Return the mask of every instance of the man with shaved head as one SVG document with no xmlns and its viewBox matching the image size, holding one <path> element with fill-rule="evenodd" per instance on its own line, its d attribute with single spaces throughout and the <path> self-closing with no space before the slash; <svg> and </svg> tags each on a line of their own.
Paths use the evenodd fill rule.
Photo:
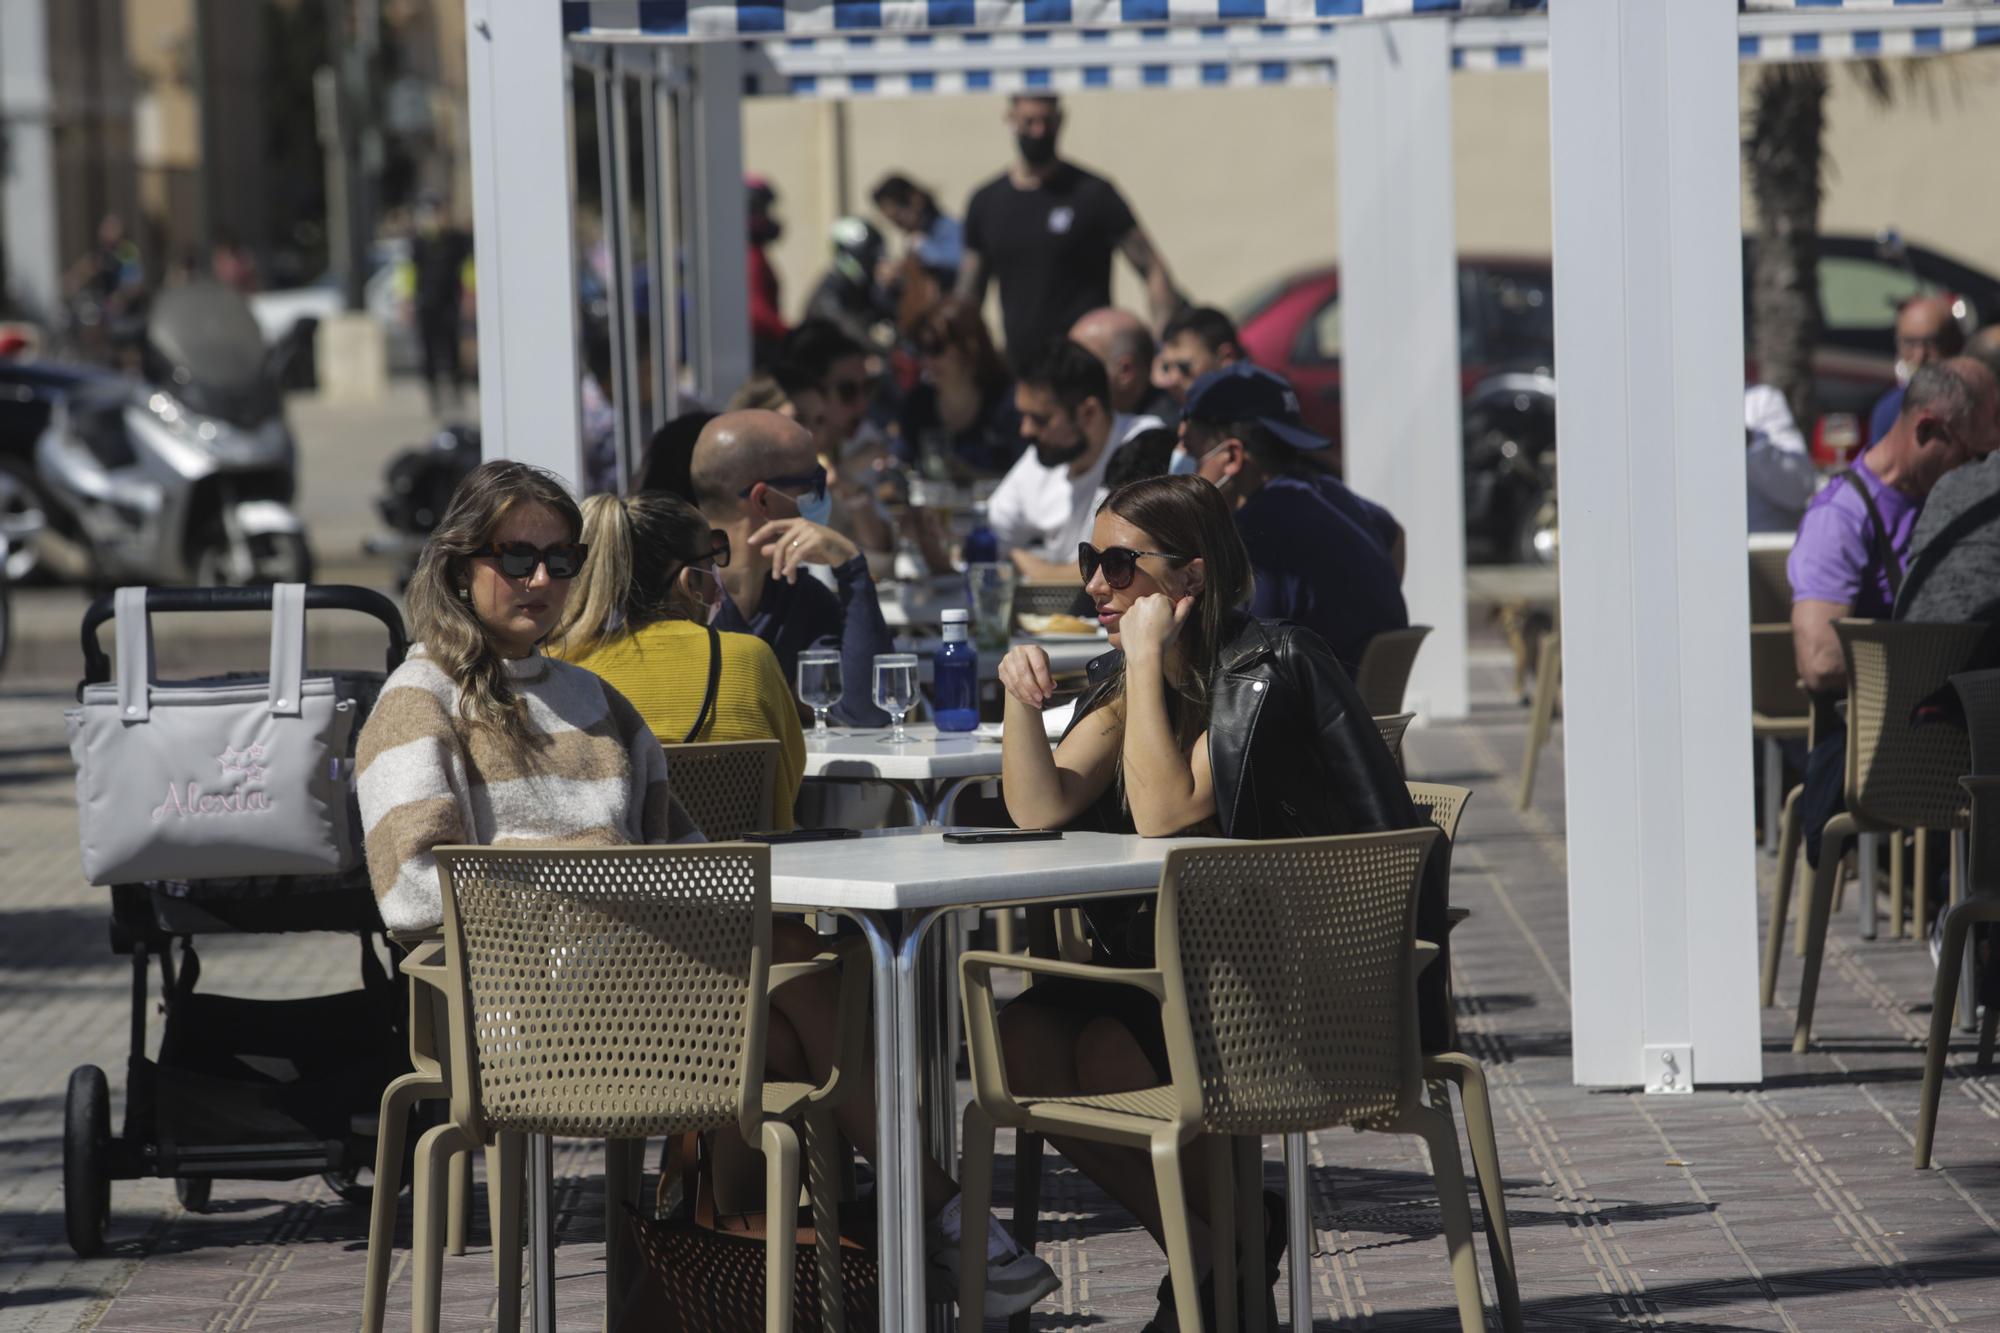
<svg viewBox="0 0 2000 1333">
<path fill-rule="evenodd" d="M 1959 355 L 1964 347 L 1964 334 L 1953 313 L 1954 299 L 1941 294 L 1915 297 L 1900 306 L 1895 323 L 1895 345 L 1897 386 L 1883 395 L 1870 414 L 1869 441 L 1871 445 L 1885 437 L 1897 422 L 1910 379 L 1921 366 Z"/>
<path fill-rule="evenodd" d="M 727 412 L 706 424 L 696 441 L 689 469 L 695 500 L 712 525 L 728 533 L 732 558 L 720 573 L 724 596 L 713 625 L 719 630 L 753 633 L 771 646 L 788 681 L 794 680 L 798 653 L 812 646 L 838 647 L 842 655 L 844 695 L 831 712 L 838 721 L 855 726 L 884 726 L 887 716 L 872 704 L 873 657 L 894 650 L 866 561 L 854 543 L 828 525 L 832 501 L 812 434 L 793 419 L 768 410 Z M 804 571 L 811 564 L 831 567 L 833 589 Z"/>
<path fill-rule="evenodd" d="M 1845 693 L 1848 672 L 1835 627 L 1843 618 L 1888 619 L 1912 569 L 1912 542 L 1926 504 L 1941 480 L 1968 461 L 1985 458 L 2000 444 L 2000 385 L 1979 361 L 1963 356 L 1923 363 L 1911 376 L 1900 413 L 1889 433 L 1822 489 L 1808 505 L 1787 564 L 1793 596 L 1791 619 L 1798 675 L 1808 691 L 1825 696 Z M 1809 862 L 1818 864 L 1820 834 L 1830 816 L 1842 808 L 1846 741 L 1844 727 L 1833 722 L 1808 754 L 1800 814 Z"/>
<path fill-rule="evenodd" d="M 1114 412 L 1127 415 L 1151 415 L 1170 422 L 1176 409 L 1172 399 L 1152 385 L 1152 368 L 1158 350 L 1151 333 L 1138 317 L 1117 307 L 1098 308 L 1080 317 L 1069 331 L 1069 338 L 1091 352 L 1105 367 Z"/>
</svg>

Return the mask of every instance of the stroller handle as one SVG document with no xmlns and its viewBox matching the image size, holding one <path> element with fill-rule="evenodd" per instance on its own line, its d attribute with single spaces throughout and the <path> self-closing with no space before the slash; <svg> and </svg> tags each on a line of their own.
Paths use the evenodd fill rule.
<svg viewBox="0 0 2000 1333">
<path fill-rule="evenodd" d="M 350 585 L 308 585 L 305 590 L 306 610 L 345 610 L 375 617 L 388 631 L 389 642 L 385 669 L 393 672 L 407 654 L 408 640 L 400 614 L 391 599 L 371 589 Z M 147 612 L 200 612 L 269 611 L 272 606 L 272 590 L 267 587 L 191 588 L 148 587 L 146 597 Z M 98 640 L 97 630 L 114 616 L 114 595 L 108 592 L 94 601 L 82 620 L 81 639 L 85 668 L 84 684 L 102 683 L 111 680 L 111 661 Z"/>
</svg>

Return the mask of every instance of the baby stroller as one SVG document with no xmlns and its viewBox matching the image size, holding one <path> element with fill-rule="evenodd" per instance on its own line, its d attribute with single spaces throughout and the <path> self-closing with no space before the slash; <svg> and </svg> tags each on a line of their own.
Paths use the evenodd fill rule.
<svg viewBox="0 0 2000 1333">
<path fill-rule="evenodd" d="M 348 1202 L 365 1203 L 370 1192 L 359 1176 L 373 1164 L 376 1114 L 385 1084 L 407 1069 L 399 982 L 376 950 L 382 927 L 364 864 L 336 874 L 114 883 L 111 892 L 110 947 L 131 960 L 131 1044 L 122 1131 L 113 1135 L 107 1078 L 94 1064 L 74 1069 L 67 1088 L 64 1152 L 65 1219 L 68 1242 L 79 1256 L 95 1255 L 105 1245 L 112 1181 L 171 1177 L 182 1204 L 193 1212 L 206 1208 L 213 1179 L 291 1180 L 318 1174 Z M 201 991 L 197 935 L 338 931 L 357 936 L 362 986 L 339 994 L 287 1000 L 254 1000 Z M 393 603 L 369 589 L 310 585 L 303 592 L 304 610 L 357 612 L 377 619 L 387 631 L 386 670 L 394 670 L 408 649 L 402 621 Z M 275 591 L 265 588 L 146 589 L 146 614 L 272 610 Z M 355 738 L 386 677 L 376 672 L 333 671 L 333 697 L 353 701 L 355 719 L 337 777 L 346 784 Z M 81 625 L 86 675 L 77 693 L 113 680 L 113 665 L 98 642 L 98 629 L 114 615 L 112 594 L 91 605 Z M 166 1023 L 157 1059 L 147 1058 L 148 975 L 157 962 Z M 261 673 L 231 673 L 198 684 L 243 687 L 265 682 Z"/>
</svg>

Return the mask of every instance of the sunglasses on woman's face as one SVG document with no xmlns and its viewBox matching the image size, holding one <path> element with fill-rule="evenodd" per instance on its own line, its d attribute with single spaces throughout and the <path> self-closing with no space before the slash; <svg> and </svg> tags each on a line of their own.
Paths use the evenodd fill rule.
<svg viewBox="0 0 2000 1333">
<path fill-rule="evenodd" d="M 732 553 L 730 540 L 727 531 L 720 529 L 711 529 L 709 533 L 708 552 L 707 556 L 692 563 L 698 566 L 707 566 L 713 568 L 725 568 L 729 565 Z"/>
<path fill-rule="evenodd" d="M 494 559 L 505 576 L 515 579 L 531 578 L 537 566 L 545 566 L 551 579 L 566 580 L 573 578 L 580 572 L 588 553 L 588 545 L 576 542 L 562 542 L 541 549 L 527 542 L 491 543 L 473 552 L 473 556 Z"/>
<path fill-rule="evenodd" d="M 1114 590 L 1122 591 L 1130 586 L 1137 571 L 1137 562 L 1142 557 L 1151 556 L 1165 559 L 1176 564 L 1185 563 L 1187 558 L 1171 553 L 1141 550 L 1116 546 L 1100 550 L 1088 542 L 1079 544 L 1078 565 L 1083 581 L 1088 584 L 1101 567 L 1106 583 Z"/>
</svg>

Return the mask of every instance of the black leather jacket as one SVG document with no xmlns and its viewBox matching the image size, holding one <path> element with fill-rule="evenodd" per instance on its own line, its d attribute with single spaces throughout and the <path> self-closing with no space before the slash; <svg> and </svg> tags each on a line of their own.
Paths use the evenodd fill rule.
<svg viewBox="0 0 2000 1333">
<path fill-rule="evenodd" d="M 1427 822 L 1411 800 L 1402 773 L 1348 676 L 1324 641 L 1303 626 L 1243 616 L 1236 622 L 1211 683 L 1208 741 L 1219 832 L 1229 838 L 1262 839 L 1340 835 L 1419 827 Z M 1419 895 L 1417 937 L 1445 946 L 1449 887 L 1449 851 L 1433 855 Z M 1448 1035 L 1448 957 L 1441 957 L 1419 978 L 1419 1005 L 1425 1050 L 1443 1049 Z M 1106 961 L 1142 964 L 1150 958 L 1150 913 L 1115 932 L 1125 939 L 1102 939 Z M 1074 714 L 1077 721 L 1106 702 L 1125 663 L 1116 650 L 1091 662 L 1090 683 Z M 1113 791 L 1074 824 L 1075 828 L 1112 824 L 1117 797 Z"/>
<path fill-rule="evenodd" d="M 1366 708 L 1325 642 L 1308 630 L 1284 621 L 1262 621 L 1245 616 L 1238 620 L 1211 682 L 1208 742 L 1219 829 L 1224 837 L 1258 839 L 1337 835 L 1415 827 L 1422 823 L 1394 760 Z M 1123 654 L 1114 651 L 1089 664 L 1090 685 L 1074 713 L 1078 721 L 1105 702 L 1123 668 Z"/>
</svg>

